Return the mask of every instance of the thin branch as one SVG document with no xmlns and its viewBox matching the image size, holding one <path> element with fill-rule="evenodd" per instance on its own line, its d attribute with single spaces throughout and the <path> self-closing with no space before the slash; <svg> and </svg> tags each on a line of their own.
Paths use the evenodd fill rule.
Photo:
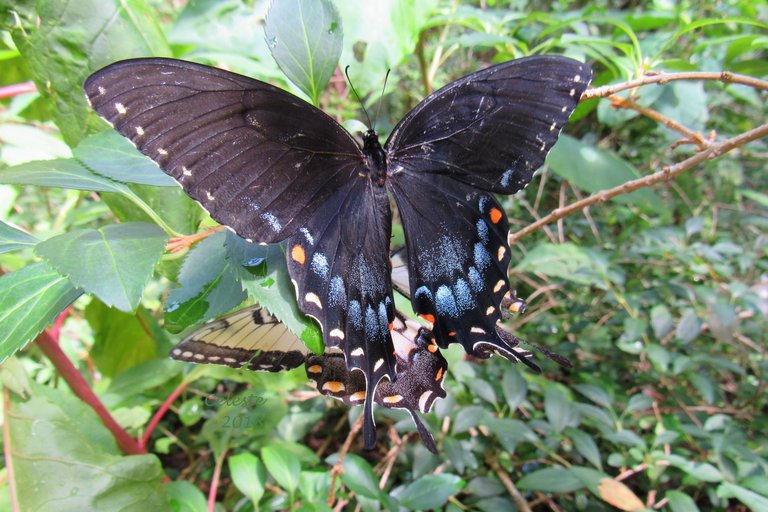
<svg viewBox="0 0 768 512">
<path fill-rule="evenodd" d="M 679 163 L 664 168 L 660 171 L 648 176 L 627 182 L 619 186 L 593 194 L 564 208 L 555 209 L 548 215 L 530 224 L 524 228 L 508 235 L 508 242 L 511 246 L 524 236 L 563 217 L 573 213 L 591 205 L 604 202 L 613 197 L 624 194 L 662 182 L 670 180 L 704 162 L 722 155 L 749 142 L 768 136 L 768 122 L 758 127 L 719 143 L 711 145 L 706 149 Z"/>
<path fill-rule="evenodd" d="M 699 133 L 689 129 L 678 122 L 652 109 L 642 106 L 631 100 L 615 95 L 609 95 L 608 97 L 612 102 L 612 107 L 634 110 L 647 117 L 662 124 L 670 129 L 681 133 L 684 137 L 684 141 L 688 141 L 704 149 L 710 145 L 710 142 Z"/>
<path fill-rule="evenodd" d="M 169 395 L 157 411 L 148 425 L 140 441 L 140 445 L 145 451 L 151 438 L 153 432 L 163 417 L 170 407 L 187 387 L 189 386 L 190 382 L 184 381 Z"/>
<path fill-rule="evenodd" d="M 509 493 L 518 508 L 521 512 L 531 512 L 531 508 L 513 482 L 509 475 L 501 467 L 495 459 L 491 459 L 490 462 L 491 467 Z"/>
<path fill-rule="evenodd" d="M 224 450 L 220 457 L 216 458 L 212 479 L 210 485 L 208 499 L 208 512 L 214 512 L 216 508 L 216 497 L 221 473 L 226 456 L 227 450 Z"/>
<path fill-rule="evenodd" d="M 15 96 L 27 93 L 36 92 L 37 90 L 35 83 L 31 81 L 24 82 L 0 87 L 0 98 L 16 97 Z"/>
<path fill-rule="evenodd" d="M 662 85 L 672 81 L 681 80 L 696 80 L 719 81 L 727 84 L 732 83 L 740 84 L 749 86 L 763 90 L 768 90 L 768 82 L 754 77 L 728 72 L 730 71 L 714 72 L 690 72 L 670 73 L 653 71 L 648 73 L 640 78 L 622 83 L 603 86 L 589 89 L 582 94 L 581 101 L 596 98 L 607 97 L 623 90 L 632 89 L 645 85 L 654 84 Z"/>
<path fill-rule="evenodd" d="M 361 414 L 352 426 L 351 430 L 339 452 L 339 459 L 332 469 L 331 472 L 332 477 L 329 496 L 327 501 L 328 507 L 332 506 L 335 499 L 335 484 L 338 476 L 343 473 L 343 461 L 351 446 L 352 442 L 362 426 L 363 420 L 363 415 Z"/>
</svg>

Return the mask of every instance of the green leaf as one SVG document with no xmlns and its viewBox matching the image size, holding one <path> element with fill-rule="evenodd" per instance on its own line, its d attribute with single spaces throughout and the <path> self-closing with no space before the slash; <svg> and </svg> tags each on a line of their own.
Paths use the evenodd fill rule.
<svg viewBox="0 0 768 512">
<path fill-rule="evenodd" d="M 575 411 L 567 394 L 563 391 L 559 385 L 553 383 L 548 385 L 546 389 L 544 406 L 547 418 L 553 429 L 558 433 L 563 431 L 572 422 Z"/>
<path fill-rule="evenodd" d="M 113 130 L 107 130 L 98 134 L 93 135 L 83 140 L 73 151 L 75 158 L 79 160 L 87 167 L 102 175 L 117 181 L 167 187 L 178 186 L 172 178 L 161 171 L 157 164 L 137 150 L 130 141 Z"/>
<path fill-rule="evenodd" d="M 33 397 L 24 403 L 14 399 L 8 416 L 10 447 L 17 496 L 22 510 L 50 510 L 54 502 L 54 510 L 115 510 L 128 511 L 167 510 L 168 497 L 161 482 L 164 473 L 159 460 L 153 455 L 122 456 L 113 437 L 92 409 L 70 394 L 55 389 L 33 384 Z"/>
<path fill-rule="evenodd" d="M 665 496 L 668 500 L 671 512 L 699 512 L 699 509 L 694 500 L 688 495 L 680 491 L 674 490 L 670 490 L 665 493 Z"/>
<path fill-rule="evenodd" d="M 574 185 L 590 193 L 613 188 L 640 177 L 636 169 L 613 153 L 587 144 L 566 135 L 561 135 L 558 141 L 548 155 L 547 162 L 552 170 L 563 178 L 568 180 Z M 653 211 L 655 215 L 667 208 L 655 193 L 648 189 L 641 189 L 630 193 L 616 196 L 610 199 L 623 204 L 633 204 L 646 211 Z"/>
<path fill-rule="evenodd" d="M 683 314 L 676 328 L 676 336 L 684 343 L 689 343 L 697 337 L 701 331 L 701 327 L 702 323 L 693 309 L 687 309 Z"/>
<path fill-rule="evenodd" d="M 600 470 L 602 470 L 602 464 L 601 455 L 598 447 L 592 436 L 578 429 L 571 427 L 565 428 L 565 434 L 570 437 L 576 450 L 580 454 L 590 463 Z"/>
<path fill-rule="evenodd" d="M 184 366 L 178 362 L 167 359 L 155 359 L 133 367 L 116 375 L 110 383 L 105 393 L 101 395 L 102 402 L 109 408 L 113 409 L 130 402 L 146 391 L 165 385 L 168 385 L 182 373 Z"/>
<path fill-rule="evenodd" d="M 524 401 L 528 391 L 527 384 L 518 368 L 513 365 L 506 365 L 501 384 L 505 399 L 512 412 Z"/>
<path fill-rule="evenodd" d="M 265 307 L 302 341 L 312 351 L 319 354 L 324 350 L 322 334 L 317 323 L 299 310 L 296 300 L 295 289 L 288 274 L 283 245 L 261 245 L 248 242 L 233 233 L 228 232 L 225 244 L 227 249 L 227 258 L 237 271 L 243 287 L 256 302 Z"/>
<path fill-rule="evenodd" d="M 589 384 L 577 384 L 572 387 L 580 393 L 595 403 L 603 407 L 610 407 L 612 401 L 610 395 L 603 389 L 595 385 Z"/>
<path fill-rule="evenodd" d="M 609 271 L 608 263 L 603 254 L 595 250 L 589 250 L 572 243 L 552 244 L 547 242 L 538 244 L 515 267 L 515 271 L 539 272 L 552 277 L 557 277 L 581 284 L 592 285 L 606 287 L 605 282 L 615 280 Z"/>
<path fill-rule="evenodd" d="M 125 313 L 114 308 L 110 308 L 100 301 L 92 300 L 86 308 L 85 316 L 94 333 L 94 342 L 90 355 L 99 371 L 106 376 L 111 377 L 144 362 L 154 359 L 158 357 L 157 328 L 153 329 L 149 327 L 157 322 L 148 311 L 142 307 L 138 308 L 135 314 Z"/>
<path fill-rule="evenodd" d="M 261 449 L 262 458 L 267 469 L 280 486 L 291 494 L 298 488 L 301 467 L 299 460 L 288 450 L 279 445 L 267 446 Z"/>
<path fill-rule="evenodd" d="M 28 247 L 34 246 L 39 241 L 33 236 L 28 234 L 20 229 L 0 220 L 0 254 Z"/>
<path fill-rule="evenodd" d="M 445 473 L 437 475 L 427 475 L 409 484 L 399 496 L 400 505 L 413 510 L 438 509 L 444 505 L 450 497 L 455 495 L 465 486 L 466 482 L 456 475 Z"/>
<path fill-rule="evenodd" d="M 718 486 L 717 491 L 718 496 L 726 498 L 734 497 L 742 503 L 750 508 L 754 511 L 763 511 L 768 510 L 768 497 L 756 493 L 738 485 L 728 482 L 724 482 Z"/>
<path fill-rule="evenodd" d="M 65 277 L 61 275 L 42 262 L 38 262 L 13 272 L 0 276 L 0 339 L 0 364 L 38 335 L 45 327 L 53 322 L 58 315 L 82 293 Z"/>
<path fill-rule="evenodd" d="M 162 56 L 171 54 L 153 12 L 143 0 L 82 0 L 75 2 L 30 2 L 15 9 L 16 22 L 12 27 L 13 38 L 41 94 L 53 104 L 53 118 L 70 146 L 76 145 L 86 134 L 89 110 L 81 89 L 84 80 L 90 72 L 111 62 L 131 57 L 151 55 Z"/>
<path fill-rule="evenodd" d="M 125 185 L 96 174 L 87 169 L 79 162 L 73 159 L 56 159 L 54 160 L 35 161 L 0 170 L 0 183 L 29 185 L 104 192 L 128 193 L 129 189 Z"/>
<path fill-rule="evenodd" d="M 516 483 L 519 489 L 556 493 L 568 493 L 573 492 L 584 487 L 584 484 L 572 472 L 567 469 L 558 467 L 551 467 L 543 469 L 537 470 L 526 475 Z"/>
<path fill-rule="evenodd" d="M 679 455 L 673 454 L 665 457 L 671 465 L 678 468 L 694 478 L 706 482 L 719 482 L 723 480 L 724 476 L 718 468 L 708 463 L 701 463 L 689 460 Z"/>
<path fill-rule="evenodd" d="M 175 512 L 207 512 L 208 510 L 206 497 L 201 490 L 190 482 L 185 480 L 176 480 L 165 485 L 169 496 L 172 509 Z"/>
<path fill-rule="evenodd" d="M 206 399 L 206 405 L 218 408 L 213 416 L 208 419 L 203 426 L 202 433 L 203 438 L 208 441 L 216 457 L 222 457 L 225 451 L 233 447 L 255 442 L 258 438 L 269 435 L 281 419 L 285 416 L 287 409 L 285 402 L 276 398 L 274 394 L 268 392 L 262 388 L 249 388 L 237 394 L 225 394 L 214 400 Z M 211 412 L 207 411 L 204 415 L 208 416 Z M 298 470 L 294 478 L 298 479 Z M 256 372 L 247 372 L 252 374 Z"/>
<path fill-rule="evenodd" d="M 342 480 L 346 486 L 357 494 L 377 501 L 382 493 L 378 486 L 379 479 L 373 471 L 369 463 L 358 455 L 348 453 L 344 459 L 343 466 Z"/>
<path fill-rule="evenodd" d="M 231 476 L 236 487 L 253 502 L 255 507 L 258 502 L 264 494 L 264 485 L 266 481 L 266 471 L 263 463 L 254 454 L 245 452 L 235 455 L 228 458 L 228 462 Z"/>
<path fill-rule="evenodd" d="M 75 230 L 39 243 L 36 247 L 36 253 L 57 270 L 71 279 L 74 284 L 95 295 L 106 304 L 127 312 L 134 311 L 141 299 L 144 288 L 154 272 L 154 268 L 162 255 L 167 239 L 165 233 L 156 225 L 145 223 L 126 223 L 106 226 L 98 229 Z"/>
<path fill-rule="evenodd" d="M 227 261 L 224 243 L 227 235 L 223 232 L 217 232 L 198 243 L 186 257 L 179 276 L 180 286 L 170 291 L 165 304 L 165 327 L 172 332 L 179 332 L 185 328 L 212 318 L 233 308 L 243 302 L 246 296 L 237 277 L 237 270 Z"/>
<path fill-rule="evenodd" d="M 337 65 L 342 47 L 342 31 L 341 20 L 332 2 L 328 0 L 273 0 L 264 25 L 266 39 L 272 55 L 285 75 L 309 97 L 314 105 L 319 105 L 319 99 Z"/>
</svg>

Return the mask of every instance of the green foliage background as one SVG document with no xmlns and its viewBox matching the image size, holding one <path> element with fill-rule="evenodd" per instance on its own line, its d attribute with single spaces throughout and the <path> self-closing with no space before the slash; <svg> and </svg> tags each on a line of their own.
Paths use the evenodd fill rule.
<svg viewBox="0 0 768 512">
<path fill-rule="evenodd" d="M 110 62 L 136 56 L 173 56 L 221 66 L 289 88 L 359 130 L 361 114 L 335 64 L 350 65 L 350 78 L 373 113 L 387 68 L 393 70 L 376 127 L 384 134 L 429 91 L 486 65 L 534 53 L 556 53 L 587 61 L 596 70 L 593 85 L 620 83 L 648 71 L 730 71 L 765 79 L 768 7 L 752 1 L 612 3 L 414 0 L 363 2 L 281 0 L 267 16 L 267 2 L 102 0 L 32 2 L 0 0 L 0 87 L 32 80 L 38 90 L 0 100 L 0 343 L 5 465 L 0 477 L 0 510 L 204 510 L 213 477 L 219 510 L 326 510 L 332 486 L 336 502 L 361 509 L 532 510 L 768 510 L 768 401 L 765 390 L 768 289 L 765 140 L 759 140 L 687 172 L 672 182 L 616 197 L 529 235 L 515 244 L 511 278 L 530 310 L 509 326 L 517 335 L 571 358 L 575 368 L 565 371 L 544 360 L 545 375 L 534 375 L 497 358 L 478 364 L 464 359 L 459 346 L 449 349 L 448 395 L 425 420 L 437 439 L 440 456 L 425 451 L 404 413 L 377 410 L 381 447 L 365 453 L 355 441 L 337 480 L 330 473 L 357 414 L 307 391 L 301 372 L 270 376 L 212 367 L 193 367 L 165 359 L 170 348 L 188 328 L 253 300 L 268 306 L 314 349 L 319 349 L 317 328 L 298 313 L 279 247 L 250 248 L 230 234 L 218 233 L 180 254 L 164 251 L 168 238 L 214 225 L 169 179 L 89 111 L 80 87 L 86 76 Z M 691 145 L 677 145 L 680 134 L 634 111 L 613 108 L 608 98 L 582 103 L 540 175 L 524 193 L 503 200 L 514 231 L 579 198 L 657 171 L 694 153 Z M 634 100 L 692 129 L 722 141 L 766 122 L 765 90 L 718 82 L 682 81 L 636 89 Z M 46 326 L 111 414 L 129 434 L 141 439 L 162 402 L 184 390 L 143 445 L 148 453 L 126 456 L 96 414 L 73 395 L 52 364 L 31 342 Z"/>
</svg>

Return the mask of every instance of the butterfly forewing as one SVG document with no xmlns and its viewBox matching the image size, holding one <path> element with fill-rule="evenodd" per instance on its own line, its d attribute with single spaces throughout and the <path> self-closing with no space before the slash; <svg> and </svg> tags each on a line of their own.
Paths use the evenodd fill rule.
<svg viewBox="0 0 768 512">
<path fill-rule="evenodd" d="M 427 97 L 405 116 L 394 129 L 386 144 L 390 173 L 396 176 L 399 171 L 446 174 L 462 182 L 484 190 L 507 194 L 517 192 L 530 182 L 534 172 L 540 167 L 591 79 L 591 70 L 586 65 L 568 58 L 553 56 L 535 56 L 506 62 L 469 75 L 451 83 Z"/>
<path fill-rule="evenodd" d="M 121 61 L 94 73 L 84 84 L 86 94 L 93 108 L 172 177 L 219 222 L 230 227 L 246 239 L 267 243 L 283 240 L 302 227 L 329 195 L 359 173 L 363 158 L 357 144 L 341 126 L 324 113 L 298 98 L 269 84 L 218 69 L 183 61 L 156 58 Z"/>
</svg>

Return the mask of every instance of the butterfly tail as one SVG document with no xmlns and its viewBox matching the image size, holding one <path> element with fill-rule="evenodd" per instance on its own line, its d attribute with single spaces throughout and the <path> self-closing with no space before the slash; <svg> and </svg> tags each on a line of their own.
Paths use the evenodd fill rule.
<svg viewBox="0 0 768 512">
<path fill-rule="evenodd" d="M 434 439 L 432 435 L 420 419 L 414 410 L 409 410 L 409 412 L 415 425 L 423 443 L 428 450 L 436 455 L 438 453 Z"/>
<path fill-rule="evenodd" d="M 363 414 L 363 430 L 364 448 L 367 450 L 371 450 L 375 448 L 376 442 L 376 428 L 372 410 L 373 406 L 375 385 L 367 381 L 366 386 L 366 396 Z"/>
</svg>

